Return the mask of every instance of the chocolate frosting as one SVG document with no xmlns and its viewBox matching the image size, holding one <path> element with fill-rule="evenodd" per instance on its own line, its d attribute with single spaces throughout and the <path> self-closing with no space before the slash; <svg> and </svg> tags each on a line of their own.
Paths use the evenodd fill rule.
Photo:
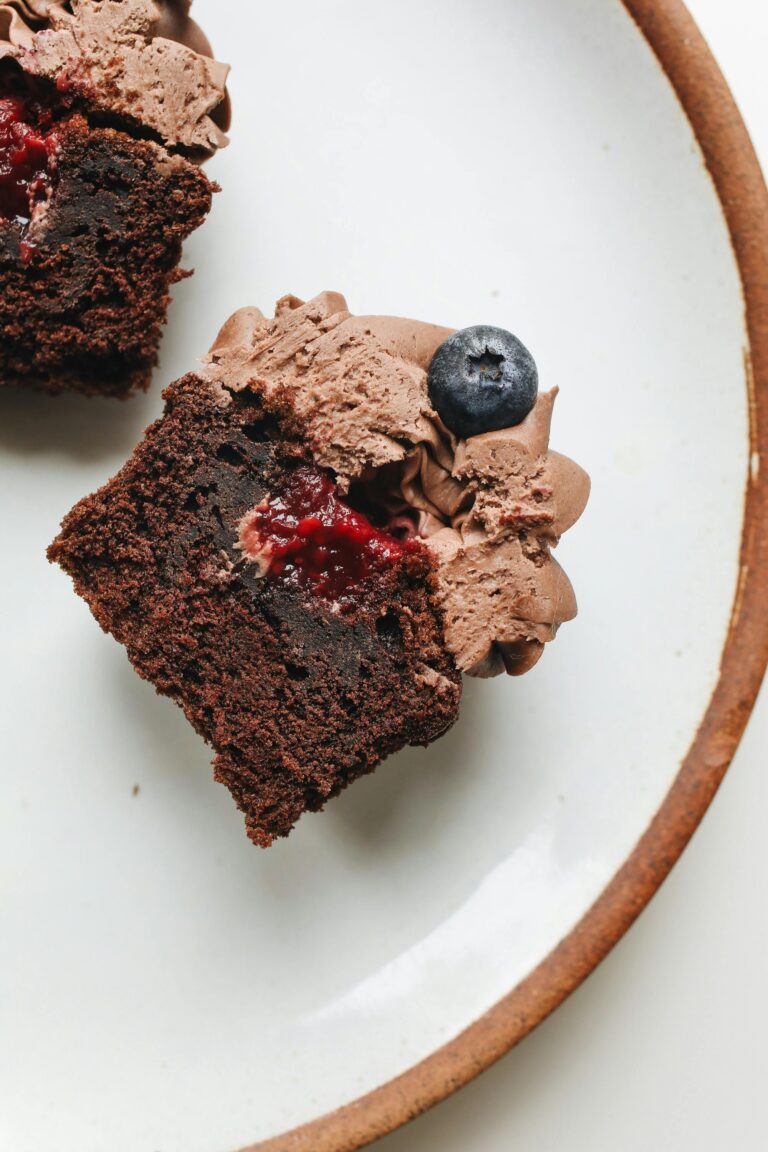
<svg viewBox="0 0 768 1152">
<path fill-rule="evenodd" d="M 576 616 L 576 601 L 570 582 L 551 554 L 562 533 L 574 524 L 588 503 L 589 478 L 574 462 L 548 449 L 556 390 L 539 395 L 532 413 L 519 426 L 460 441 L 444 426 L 428 400 L 427 374 L 434 352 L 453 330 L 393 317 L 352 317 L 342 296 L 326 292 L 308 303 L 289 296 L 278 302 L 273 321 L 253 307 L 237 312 L 222 330 L 208 358 L 208 375 L 222 403 L 246 388 L 260 394 L 267 406 L 281 413 L 310 446 L 318 463 L 333 470 L 343 491 L 360 485 L 396 526 L 400 522 L 420 536 L 437 560 L 437 593 L 444 616 L 446 640 L 459 668 L 471 675 L 521 674 L 533 667 L 561 624 Z"/>
<path fill-rule="evenodd" d="M 230 118 L 226 89 L 228 67 L 212 59 L 210 43 L 189 15 L 189 0 L 0 0 L 0 57 L 14 58 L 27 73 L 60 83 L 83 95 L 94 108 L 135 121 L 157 133 L 166 145 L 208 156 L 227 143 L 225 133 Z"/>
</svg>

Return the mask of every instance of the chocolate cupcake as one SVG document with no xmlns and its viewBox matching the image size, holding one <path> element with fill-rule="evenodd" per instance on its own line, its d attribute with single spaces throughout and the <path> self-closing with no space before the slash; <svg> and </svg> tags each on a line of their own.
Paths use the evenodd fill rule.
<svg viewBox="0 0 768 1152">
<path fill-rule="evenodd" d="M 226 67 L 212 60 L 209 45 L 190 17 L 186 0 L 0 0 L 0 328 L 0 384 L 29 385 L 55 392 L 71 390 L 93 395 L 125 396 L 149 384 L 167 311 L 170 286 L 184 275 L 179 266 L 183 241 L 206 219 L 214 189 L 200 165 L 227 141 Z"/>
<path fill-rule="evenodd" d="M 246 308 L 225 325 L 201 371 L 173 384 L 166 393 L 166 410 L 117 477 L 70 512 L 48 555 L 70 574 L 102 626 L 124 644 L 138 673 L 180 704 L 195 727 L 216 751 L 215 775 L 232 790 L 253 841 L 264 846 L 405 744 L 427 744 L 446 732 L 458 716 L 462 672 L 480 677 L 529 671 L 561 624 L 577 612 L 572 588 L 550 552 L 585 507 L 590 483 L 581 468 L 547 448 L 555 392 L 540 394 L 534 360 L 509 332 L 488 328 L 452 330 L 394 318 L 353 317 L 341 296 L 327 292 L 306 304 L 290 296 L 278 302 L 274 320 Z"/>
</svg>

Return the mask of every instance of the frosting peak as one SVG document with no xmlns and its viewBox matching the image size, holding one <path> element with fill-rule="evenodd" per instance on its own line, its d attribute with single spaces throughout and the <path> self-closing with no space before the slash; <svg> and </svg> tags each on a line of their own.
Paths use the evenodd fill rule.
<svg viewBox="0 0 768 1152">
<path fill-rule="evenodd" d="M 0 0 L 0 57 L 14 58 L 26 73 L 62 84 L 85 97 L 92 106 L 138 123 L 157 133 L 166 145 L 209 155 L 227 143 L 228 109 L 226 94 L 228 67 L 212 59 L 209 42 L 189 15 L 189 0 Z"/>
<path fill-rule="evenodd" d="M 562 623 L 576 616 L 576 600 L 570 583 L 550 551 L 583 512 L 589 493 L 589 478 L 574 462 L 548 449 L 556 390 L 540 395 L 530 415 L 518 426 L 460 441 L 445 427 L 429 402 L 427 378 L 430 361 L 453 330 L 397 318 L 352 316 L 342 295 L 327 292 L 306 303 L 289 296 L 278 302 L 273 320 L 251 307 L 235 314 L 222 330 L 208 358 L 208 375 L 226 403 L 232 393 L 250 388 L 309 445 L 319 465 L 332 469 L 342 490 L 358 494 L 388 517 L 389 524 L 421 538 L 437 560 L 437 594 L 444 616 L 446 641 L 460 669 L 472 675 L 521 674 L 533 666 Z"/>
</svg>

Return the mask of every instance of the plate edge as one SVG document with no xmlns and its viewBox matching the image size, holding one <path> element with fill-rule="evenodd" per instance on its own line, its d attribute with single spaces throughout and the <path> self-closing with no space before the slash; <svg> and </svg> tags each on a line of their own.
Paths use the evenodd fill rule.
<svg viewBox="0 0 768 1152">
<path fill-rule="evenodd" d="M 747 483 L 738 585 L 716 688 L 693 743 L 664 802 L 627 861 L 580 922 L 534 972 L 459 1036 L 401 1075 L 359 1099 L 308 1124 L 242 1150 L 246 1152 L 354 1152 L 409 1122 L 471 1081 L 519 1043 L 545 1019 L 585 980 L 622 938 L 666 879 L 705 815 L 734 756 L 754 706 L 768 662 L 768 259 L 768 191 L 751 139 L 722 72 L 683 0 L 621 0 L 665 71 L 690 122 L 722 206 L 742 282 L 749 347 L 745 349 L 745 374 L 750 416 L 750 467 Z"/>
</svg>

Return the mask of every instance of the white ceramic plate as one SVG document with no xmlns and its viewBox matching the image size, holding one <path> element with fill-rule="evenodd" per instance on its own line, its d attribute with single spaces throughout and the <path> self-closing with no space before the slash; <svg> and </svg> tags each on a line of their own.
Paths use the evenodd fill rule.
<svg viewBox="0 0 768 1152">
<path fill-rule="evenodd" d="M 743 299 L 725 220 L 690 125 L 647 43 L 618 0 L 407 0 L 262 5 L 196 0 L 195 11 L 223 58 L 234 62 L 232 147 L 210 166 L 224 190 L 187 252 L 197 274 L 178 288 L 155 386 L 148 397 L 123 405 L 7 393 L 0 397 L 2 798 L 0 802 L 2 1062 L 0 1147 L 28 1152 L 224 1152 L 318 1119 L 401 1075 L 456 1037 L 531 974 L 580 921 L 626 861 L 674 782 L 717 682 L 737 581 L 749 450 Z M 174 707 L 141 681 L 43 554 L 66 510 L 117 470 L 160 405 L 160 386 L 192 368 L 230 312 L 248 302 L 267 309 L 286 291 L 307 297 L 327 287 L 344 291 L 354 311 L 398 313 L 455 326 L 489 321 L 514 329 L 536 353 L 544 386 L 561 385 L 552 444 L 589 468 L 595 486 L 589 512 L 562 544 L 559 557 L 576 586 L 582 611 L 527 679 L 467 684 L 463 717 L 450 736 L 428 750 L 400 754 L 266 854 L 251 847 L 227 792 L 211 781 L 210 755 Z"/>
</svg>

